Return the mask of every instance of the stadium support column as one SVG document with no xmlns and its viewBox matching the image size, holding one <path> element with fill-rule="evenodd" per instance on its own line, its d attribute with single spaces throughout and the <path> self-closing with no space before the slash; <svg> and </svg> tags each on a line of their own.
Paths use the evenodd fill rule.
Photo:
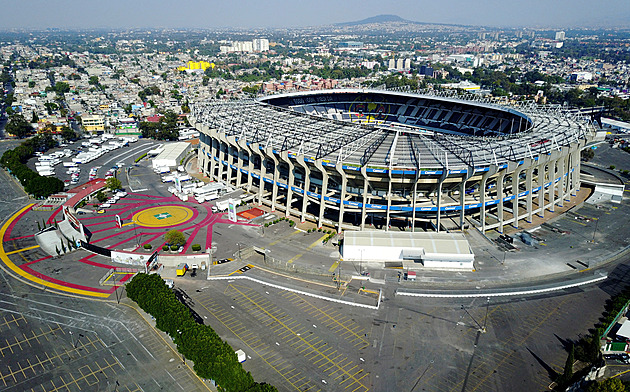
<svg viewBox="0 0 630 392">
<path fill-rule="evenodd" d="M 548 174 L 548 170 L 547 165 L 549 161 L 548 155 L 539 155 L 538 166 L 538 187 L 540 187 L 538 194 L 538 205 L 539 217 L 544 218 L 545 206 L 545 182 Z"/>
<path fill-rule="evenodd" d="M 294 165 L 292 161 L 288 156 L 288 151 L 284 151 L 280 154 L 283 161 L 287 163 L 289 172 L 288 175 L 287 193 L 286 200 L 286 204 L 285 217 L 289 217 L 292 203 L 293 192 L 292 188 L 294 187 Z"/>
<path fill-rule="evenodd" d="M 326 205 L 325 200 L 327 192 L 328 182 L 328 174 L 325 168 L 323 167 L 321 159 L 315 160 L 315 166 L 319 169 L 322 174 L 322 186 L 320 194 L 320 205 L 319 214 L 317 222 L 317 225 L 320 229 L 323 225 L 323 222 L 325 210 Z"/>
<path fill-rule="evenodd" d="M 198 152 L 197 156 L 198 160 L 197 162 L 198 168 L 200 173 L 204 173 L 205 175 L 206 155 L 207 145 L 200 140 L 200 145 L 197 151 Z"/>
<path fill-rule="evenodd" d="M 484 232 L 486 231 L 486 202 L 487 182 L 490 177 L 497 173 L 497 165 L 491 165 L 482 177 L 481 182 L 479 187 L 480 197 L 480 205 L 481 203 L 480 211 L 480 215 L 481 231 Z"/>
<path fill-rule="evenodd" d="M 530 159 L 527 160 L 529 161 L 526 173 L 526 185 L 527 197 L 526 201 L 527 215 L 527 222 L 531 224 L 533 217 L 533 174 L 534 166 L 533 168 L 534 161 Z"/>
<path fill-rule="evenodd" d="M 363 197 L 362 201 L 361 220 L 361 230 L 365 230 L 366 213 L 367 197 L 367 193 L 369 188 L 369 184 L 368 177 L 366 171 L 366 167 L 362 167 L 361 170 L 362 175 L 364 180 L 363 185 L 363 191 L 362 195 Z"/>
<path fill-rule="evenodd" d="M 571 161 L 572 177 L 571 192 L 571 196 L 577 196 L 577 192 L 579 191 L 580 185 L 580 176 L 581 154 L 581 150 L 582 144 L 578 147 L 571 153 L 572 158 Z"/>
<path fill-rule="evenodd" d="M 251 156 L 247 147 L 246 141 L 244 139 L 240 139 L 235 143 L 237 143 L 239 158 L 239 162 L 237 165 L 237 187 L 241 187 L 243 184 L 243 174 L 242 169 L 244 169 L 243 165 L 246 152 L 248 153 L 248 173 L 251 173 Z M 251 176 L 252 175 L 248 174 L 248 190 L 249 192 L 250 180 Z"/>
<path fill-rule="evenodd" d="M 560 176 L 560 185 L 558 189 L 558 207 L 562 207 L 564 204 L 564 200 L 567 194 L 567 184 L 568 180 L 567 175 L 568 172 L 567 167 L 567 161 L 568 161 L 567 157 L 564 153 L 558 160 L 559 167 L 558 168 L 558 173 Z"/>
<path fill-rule="evenodd" d="M 420 176 L 420 168 L 417 168 L 413 187 L 412 204 L 412 232 L 415 232 L 415 220 L 416 214 L 417 194 L 417 190 L 418 180 Z"/>
<path fill-rule="evenodd" d="M 504 218 L 504 196 L 505 198 L 504 189 L 504 182 L 507 170 L 508 169 L 503 169 L 497 178 L 496 183 L 498 204 L 497 213 L 497 217 L 499 221 L 498 231 L 503 234 Z"/>
<path fill-rule="evenodd" d="M 341 183 L 340 199 L 338 224 L 337 233 L 341 233 L 344 213 L 344 203 L 346 195 L 347 180 L 347 176 L 343 169 L 342 163 L 337 163 L 336 168 L 337 172 L 339 173 L 342 180 Z"/>
<path fill-rule="evenodd" d="M 559 155 L 557 151 L 553 151 L 551 154 L 550 168 L 549 171 L 550 176 L 549 197 L 549 211 L 553 213 L 555 211 L 556 197 L 556 184 L 555 179 L 556 181 L 558 170 L 557 172 L 558 164 L 558 155 Z"/>
<path fill-rule="evenodd" d="M 275 212 L 276 208 L 276 204 L 278 191 L 279 171 L 278 159 L 277 159 L 272 151 L 268 151 L 270 159 L 273 161 L 274 165 L 273 173 L 272 177 L 273 181 L 272 186 L 272 193 L 271 212 Z"/>
<path fill-rule="evenodd" d="M 253 150 L 247 145 L 246 141 L 239 141 L 239 143 L 242 143 L 244 152 L 245 151 L 247 151 L 248 155 L 248 166 L 247 171 L 248 169 L 247 180 L 247 184 L 246 191 L 251 192 L 252 185 L 253 179 L 252 174 L 254 169 L 253 158 Z"/>
<path fill-rule="evenodd" d="M 518 165 L 512 173 L 511 182 L 511 192 L 514 197 L 512 203 L 513 227 L 518 228 L 519 212 L 519 203 L 520 181 L 520 175 L 525 168 L 526 160 L 522 165 Z"/>
<path fill-rule="evenodd" d="M 226 176 L 226 182 L 227 184 L 231 184 L 232 178 L 232 167 L 234 163 L 234 151 L 230 152 L 232 146 L 228 139 L 226 142 L 227 160 L 226 171 L 227 171 Z"/>
<path fill-rule="evenodd" d="M 262 204 L 264 190 L 265 186 L 264 177 L 266 173 L 265 161 L 265 157 L 259 147 L 258 143 L 253 144 L 253 149 L 260 159 L 261 163 L 260 162 L 259 178 L 258 201 L 258 205 L 261 206 Z"/>
<path fill-rule="evenodd" d="M 301 218 L 300 216 L 301 223 L 304 223 L 306 219 L 306 212 L 308 204 L 308 194 L 310 187 L 310 180 L 311 172 L 307 162 L 304 161 L 304 156 L 298 156 L 296 161 L 304 170 L 304 184 L 301 213 Z"/>
<path fill-rule="evenodd" d="M 465 209 L 466 183 L 474 174 L 475 169 L 471 166 L 469 166 L 465 175 L 460 184 L 459 190 L 460 198 L 460 230 L 464 231 L 465 223 Z"/>
<path fill-rule="evenodd" d="M 219 156 L 217 151 L 215 154 L 215 140 L 218 144 L 218 142 L 213 136 L 210 140 L 209 149 L 210 156 L 209 157 L 210 166 L 208 176 L 211 179 L 216 179 L 215 174 L 216 162 L 215 157 Z"/>
<path fill-rule="evenodd" d="M 388 231 L 390 226 L 390 211 L 391 207 L 392 185 L 392 173 L 391 167 L 388 171 L 388 185 L 387 200 L 386 221 L 385 227 L 385 231 Z"/>
<path fill-rule="evenodd" d="M 440 230 L 441 220 L 441 207 L 442 193 L 443 181 L 447 178 L 448 174 L 448 168 L 444 167 L 442 171 L 442 176 L 440 177 L 436 191 L 437 193 L 436 206 L 437 204 L 436 221 L 436 230 L 439 234 Z"/>
<path fill-rule="evenodd" d="M 223 163 L 227 162 L 227 158 L 229 146 L 223 141 L 223 137 L 222 136 L 219 140 L 219 152 L 220 150 L 219 159 L 219 166 L 218 164 L 219 172 L 218 179 L 223 181 L 224 168 L 225 168 L 229 167 Z M 225 145 L 225 151 L 221 148 Z"/>
</svg>

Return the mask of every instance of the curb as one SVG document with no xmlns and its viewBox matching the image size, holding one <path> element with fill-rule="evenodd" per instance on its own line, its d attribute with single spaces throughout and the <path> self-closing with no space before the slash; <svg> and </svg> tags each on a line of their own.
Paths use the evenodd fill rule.
<svg viewBox="0 0 630 392">
<path fill-rule="evenodd" d="M 231 280 L 244 279 L 248 280 L 264 285 L 291 292 L 298 294 L 309 296 L 315 298 L 346 305 L 365 308 L 374 310 L 378 310 L 380 304 L 382 300 L 382 291 L 383 290 L 379 289 L 379 294 L 376 305 L 361 304 L 343 300 L 332 298 L 317 294 L 307 292 L 286 287 L 275 284 L 269 283 L 258 279 L 245 276 L 224 276 L 220 277 L 210 277 L 206 279 L 211 280 Z"/>
<path fill-rule="evenodd" d="M 583 281 L 582 281 L 551 287 L 536 289 L 512 291 L 495 291 L 485 292 L 479 291 L 457 294 L 421 292 L 402 291 L 397 290 L 394 295 L 431 298 L 468 298 L 491 297 L 496 297 L 519 296 L 540 294 L 563 290 L 569 288 L 592 284 L 602 281 L 609 277 L 605 275 L 603 276 Z"/>
</svg>

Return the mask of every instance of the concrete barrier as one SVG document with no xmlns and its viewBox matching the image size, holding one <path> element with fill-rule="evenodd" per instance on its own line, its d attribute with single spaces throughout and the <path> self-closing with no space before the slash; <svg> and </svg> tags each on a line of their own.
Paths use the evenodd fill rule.
<svg viewBox="0 0 630 392">
<path fill-rule="evenodd" d="M 447 293 L 415 292 L 396 290 L 395 295 L 431 298 L 469 298 L 492 297 L 520 296 L 541 294 L 591 284 L 599 282 L 607 279 L 607 275 L 583 281 L 579 281 L 571 283 L 550 287 L 535 289 L 508 291 L 480 291 L 464 293 Z"/>
<path fill-rule="evenodd" d="M 328 297 L 321 295 L 307 292 L 286 287 L 275 284 L 269 283 L 258 279 L 245 276 L 226 276 L 208 277 L 207 280 L 231 280 L 244 279 L 274 288 L 312 297 L 315 298 L 346 305 L 365 308 L 374 310 L 378 310 L 382 297 L 382 292 L 383 291 L 379 290 L 379 296 L 377 300 L 377 305 L 371 305 L 356 303 Z"/>
</svg>

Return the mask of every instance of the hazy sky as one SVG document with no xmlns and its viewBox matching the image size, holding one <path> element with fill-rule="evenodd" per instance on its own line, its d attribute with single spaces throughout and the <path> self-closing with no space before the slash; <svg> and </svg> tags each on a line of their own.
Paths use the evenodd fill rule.
<svg viewBox="0 0 630 392">
<path fill-rule="evenodd" d="M 0 17 L 0 29 L 58 27 L 62 28 L 179 27 L 211 28 L 220 27 L 295 27 L 312 26 L 358 20 L 381 14 L 395 14 L 409 20 L 428 22 L 494 26 L 568 27 L 581 26 L 600 26 L 630 27 L 630 0 L 415 0 L 231 0 L 108 0 L 104 1 L 84 0 L 15 0 L 3 2 Z"/>
</svg>

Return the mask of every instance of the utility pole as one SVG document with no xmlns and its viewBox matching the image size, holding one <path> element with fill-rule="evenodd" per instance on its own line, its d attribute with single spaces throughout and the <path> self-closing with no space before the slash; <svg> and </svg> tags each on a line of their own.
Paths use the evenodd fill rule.
<svg viewBox="0 0 630 392">
<path fill-rule="evenodd" d="M 117 290 L 118 288 L 116 284 L 116 273 L 115 268 L 113 274 L 114 285 L 115 293 L 117 302 L 119 305 L 119 298 L 117 294 Z"/>
</svg>

